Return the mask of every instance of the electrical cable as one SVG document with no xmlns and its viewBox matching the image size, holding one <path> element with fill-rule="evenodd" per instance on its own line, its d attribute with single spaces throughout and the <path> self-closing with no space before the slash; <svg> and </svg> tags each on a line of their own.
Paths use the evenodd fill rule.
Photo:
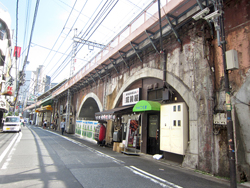
<svg viewBox="0 0 250 188">
<path fill-rule="evenodd" d="M 27 43 L 25 42 L 27 41 L 26 38 L 28 34 L 27 32 L 28 30 L 30 15 L 29 13 L 31 4 L 29 0 L 26 0 L 26 16 L 25 16 L 26 18 L 24 32 L 23 47 L 25 47 Z M 20 67 L 22 67 L 23 57 L 22 55 L 22 59 L 21 62 Z"/>
<path fill-rule="evenodd" d="M 35 25 L 37 14 L 40 0 L 37 0 L 36 3 L 36 5 L 34 13 L 32 28 L 31 30 L 29 43 L 27 52 L 24 63 L 22 69 L 22 73 L 24 70 L 24 68 L 26 64 L 28 58 L 31 42 L 32 38 Z M 18 84 L 16 99 L 18 98 L 19 88 L 20 90 L 20 84 Z M 15 100 L 15 104 L 16 106 L 16 101 L 18 100 Z M 17 52 L 16 54 L 16 59 L 17 57 Z"/>
<path fill-rule="evenodd" d="M 153 3 L 154 5 L 155 1 L 151 1 L 151 3 L 146 7 L 145 7 L 144 11 L 146 8 L 147 10 L 149 6 L 150 7 Z M 123 31 L 126 30 L 126 26 L 123 30 Z M 142 12 L 144 12 L 143 10 L 140 14 L 141 16 Z M 90 61 L 92 61 L 94 59 L 92 58 Z M 98 51 L 97 54 L 99 53 Z M 112 41 L 112 40 L 111 39 L 111 41 Z"/>
<path fill-rule="evenodd" d="M 88 27 L 83 35 L 86 33 L 86 32 L 90 27 L 100 13 L 101 11 L 102 10 L 103 10 L 104 7 L 108 1 L 109 0 L 107 0 L 95 17 Z M 63 65 L 64 62 L 65 64 L 66 58 L 61 64 L 54 72 L 52 75 L 55 75 L 58 70 L 59 72 L 59 68 Z M 81 31 L 78 35 L 79 36 L 87 25 L 89 23 L 90 19 L 89 20 L 85 25 Z M 101 4 L 101 2 L 95 10 L 91 17 L 93 16 L 99 7 L 100 7 Z M 67 50 L 68 52 L 69 47 Z M 67 64 L 68 66 L 69 61 Z M 55 67 L 54 65 L 53 69 Z M 61 69 L 60 73 L 62 71 Z"/>
<path fill-rule="evenodd" d="M 72 30 L 81 13 L 85 7 L 86 3 L 87 5 L 88 0 L 87 0 L 79 13 L 72 26 L 66 37 L 65 37 L 63 41 L 57 50 L 59 50 L 65 41 Z M 51 60 L 50 60 L 48 64 L 53 60 L 56 54 L 57 53 L 55 53 Z M 45 71 L 47 67 L 45 65 Z"/>
<path fill-rule="evenodd" d="M 105 16 L 95 29 L 92 33 L 88 38 L 87 41 L 93 34 L 103 21 L 104 21 L 111 11 L 115 6 L 118 2 L 120 0 L 117 0 L 115 3 Z M 83 46 L 83 44 L 78 51 L 75 53 L 77 54 Z M 63 67 L 65 68 L 68 64 L 69 62 Z M 61 70 L 60 72 L 54 77 L 58 76 L 59 73 L 61 73 Z"/>
<path fill-rule="evenodd" d="M 51 49 L 53 50 L 60 37 L 64 30 L 71 15 L 73 11 L 76 4 L 77 0 L 76 0 L 73 6 L 73 8 L 72 8 L 70 13 L 67 19 L 65 24 L 64 25 L 63 30 L 62 28 L 61 32 L 58 37 L 56 41 Z M 48 58 L 51 52 L 52 51 L 50 51 L 43 63 L 42 65 L 44 65 L 44 64 Z"/>
<path fill-rule="evenodd" d="M 101 22 L 101 23 L 99 23 L 99 24 L 96 28 L 92 33 L 91 35 L 87 40 L 91 37 L 96 30 L 100 25 L 104 20 L 106 17 L 110 12 L 116 4 L 118 2 L 117 0 L 115 4 L 112 8 L 104 18 Z M 64 67 L 63 69 L 70 63 L 68 62 Z M 82 46 L 77 52 L 78 53 L 83 46 L 84 44 Z M 56 75 L 57 77 L 59 73 L 61 73 L 62 70 Z M 86 34 L 87 35 L 88 35 L 90 31 Z M 84 34 L 88 31 L 86 30 Z M 98 20 L 99 21 L 100 17 Z M 102 14 L 103 16 L 103 13 Z M 92 21 L 92 23 L 93 23 L 93 22 Z M 93 27 L 92 28 L 93 30 Z M 83 38 L 83 35 L 82 36 Z"/>
</svg>

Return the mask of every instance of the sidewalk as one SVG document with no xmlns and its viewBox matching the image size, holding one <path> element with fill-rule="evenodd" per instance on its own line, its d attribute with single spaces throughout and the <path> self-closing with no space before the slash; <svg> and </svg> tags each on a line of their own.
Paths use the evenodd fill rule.
<svg viewBox="0 0 250 188">
<path fill-rule="evenodd" d="M 163 167 L 161 168 L 164 168 L 164 166 L 167 166 L 184 169 L 188 171 L 193 171 L 191 172 L 196 174 L 196 175 L 201 177 L 207 179 L 214 181 L 219 182 L 229 183 L 229 180 L 223 178 L 219 178 L 215 177 L 212 175 L 207 173 L 203 173 L 195 170 L 196 169 L 190 169 L 182 167 L 181 164 L 175 162 L 169 161 L 165 159 L 158 159 L 160 160 L 153 159 L 153 156 L 151 155 L 146 154 L 142 153 L 139 153 L 139 157 L 145 158 L 145 159 L 157 162 L 157 163 L 162 164 Z M 112 150 L 112 148 L 108 147 L 101 147 L 96 144 L 97 145 L 91 145 L 94 143 L 92 142 L 74 134 L 70 134 L 64 133 L 63 136 L 67 137 L 76 141 L 83 141 L 88 143 L 92 146 L 89 147 L 95 147 L 95 149 L 100 150 L 106 149 L 108 152 L 112 152 L 118 154 L 120 154 L 119 153 Z M 250 187 L 250 182 L 244 182 L 246 183 L 238 184 L 237 187 L 247 188 L 245 187 Z M 57 134 L 61 135 L 61 131 L 55 130 L 54 130 L 47 128 L 46 130 L 53 132 Z M 126 154 L 120 153 L 121 155 L 125 155 Z M 39 128 L 43 129 L 42 127 Z M 34 124 L 33 126 L 35 126 Z M 37 127 L 39 127 L 38 125 Z"/>
</svg>

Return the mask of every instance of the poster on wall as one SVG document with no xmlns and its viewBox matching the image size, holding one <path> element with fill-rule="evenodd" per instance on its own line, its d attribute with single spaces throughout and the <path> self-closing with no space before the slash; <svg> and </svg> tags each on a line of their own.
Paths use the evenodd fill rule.
<svg viewBox="0 0 250 188">
<path fill-rule="evenodd" d="M 129 119 L 128 122 L 127 128 L 126 141 L 125 147 L 127 147 L 136 148 L 137 144 L 138 127 L 138 122 L 137 120 L 133 120 Z"/>
<path fill-rule="evenodd" d="M 98 121 L 79 120 L 76 120 L 75 133 L 76 134 L 87 139 L 95 141 L 94 137 L 95 129 L 98 124 Z"/>
</svg>

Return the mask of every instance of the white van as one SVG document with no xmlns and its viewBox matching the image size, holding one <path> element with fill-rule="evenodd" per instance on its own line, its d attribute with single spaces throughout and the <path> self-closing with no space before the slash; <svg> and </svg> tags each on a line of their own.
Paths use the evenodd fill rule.
<svg viewBox="0 0 250 188">
<path fill-rule="evenodd" d="M 20 117 L 18 116 L 7 116 L 5 119 L 3 128 L 3 132 L 9 132 L 7 131 L 12 132 L 10 131 L 20 132 L 21 130 L 21 126 Z"/>
</svg>

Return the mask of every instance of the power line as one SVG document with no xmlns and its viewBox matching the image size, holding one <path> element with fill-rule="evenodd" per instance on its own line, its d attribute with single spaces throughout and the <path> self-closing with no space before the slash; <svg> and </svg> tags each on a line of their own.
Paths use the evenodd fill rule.
<svg viewBox="0 0 250 188">
<path fill-rule="evenodd" d="M 53 50 L 60 37 L 63 32 L 70 17 L 72 13 L 72 11 L 73 11 L 76 4 L 77 0 L 76 0 L 73 6 L 73 8 L 72 8 L 70 13 L 67 19 L 65 24 L 64 25 L 64 26 L 59 35 L 57 39 L 52 48 Z M 43 63 L 42 65 L 45 63 L 49 56 L 51 52 L 52 51 L 50 51 Z"/>
<path fill-rule="evenodd" d="M 117 0 L 115 3 L 108 12 L 102 20 L 94 30 L 90 36 L 89 36 L 87 40 L 93 35 L 93 34 L 103 21 L 104 21 L 111 11 L 115 6 L 117 4 L 119 0 Z M 76 53 L 77 54 L 83 46 L 84 45 L 84 43 L 81 47 Z M 63 67 L 65 68 L 68 64 L 69 62 Z M 56 75 L 57 77 L 59 73 L 61 73 L 62 70 Z M 91 30 L 86 34 L 87 37 L 88 34 Z M 107 6 L 109 6 L 108 9 L 111 5 L 111 4 Z M 109 10 L 106 8 L 108 7 L 104 8 L 107 9 L 105 11 Z M 103 12 L 101 16 L 105 13 Z M 100 17 L 99 19 L 96 21 L 99 21 Z M 90 28 L 92 29 L 95 27 Z"/>
<path fill-rule="evenodd" d="M 95 26 L 101 18 L 105 13 L 105 10 L 106 12 L 108 8 L 106 8 L 111 6 L 106 6 L 105 9 L 103 5 L 103 7 L 104 8 L 100 9 L 104 11 L 102 12 L 99 11 L 99 12 L 95 17 L 92 22 L 85 31 L 85 32 L 82 36 L 82 38 L 84 38 L 89 35 L 90 31 L 94 29 L 94 30 L 91 35 L 91 36 L 87 38 L 89 39 L 91 37 L 98 28 L 102 22 L 103 22 L 105 18 L 102 21 L 99 25 L 95 28 L 94 24 Z M 64 69 L 69 63 L 70 62 L 66 62 L 68 58 L 68 56 L 54 72 L 53 76 L 54 78 L 59 75 L 62 71 L 63 70 L 60 70 L 63 65 Z M 84 44 L 83 44 L 81 48 L 76 52 L 78 53 L 80 51 Z M 138 7 L 140 6 L 133 4 L 135 3 L 132 3 L 134 6 Z M 113 3 L 111 2 L 110 1 L 108 5 L 110 5 Z M 150 4 L 153 2 L 154 2 L 153 0 Z M 152 14 L 146 13 L 150 15 Z M 116 4 L 118 2 L 117 0 Z M 129 1 L 130 3 L 132 2 L 130 1 Z M 106 17 L 108 15 L 104 16 Z M 99 18 L 96 17 L 99 16 Z M 86 27 L 87 23 L 85 26 Z M 79 33 L 80 34 L 82 31 Z M 142 9 L 141 7 L 140 9 Z M 108 36 L 107 34 L 106 36 Z M 79 48 L 79 45 L 78 46 Z"/>
<path fill-rule="evenodd" d="M 27 42 L 26 38 L 28 34 L 27 30 L 28 31 L 30 16 L 29 12 L 30 14 L 30 8 L 31 4 L 29 0 L 26 0 L 26 14 L 25 18 L 26 16 L 25 26 L 24 31 L 25 29 L 24 34 L 23 45 L 23 49 L 25 47 L 27 43 L 25 42 Z M 22 55 L 22 59 L 21 62 L 20 67 L 22 67 L 22 63 L 24 60 Z"/>
<path fill-rule="evenodd" d="M 107 0 L 104 4 L 101 9 L 97 14 L 93 20 L 88 27 L 83 35 L 84 35 L 93 23 L 98 15 L 99 15 L 101 11 L 104 7 L 108 1 L 109 0 Z M 52 75 L 55 75 L 58 70 L 59 72 L 59 68 L 64 64 L 66 60 L 69 56 L 61 63 L 61 64 L 54 72 Z M 81 31 L 78 35 L 79 36 L 87 25 L 89 23 L 90 19 L 89 20 L 85 25 Z M 91 17 L 93 16 L 102 3 L 101 2 L 95 10 Z M 58 75 L 54 77 L 56 78 L 57 77 L 60 72 L 61 74 L 61 72 L 63 69 L 57 74 Z M 70 47 L 66 50 L 68 51 Z M 65 68 L 67 66 L 64 66 L 64 67 Z M 68 65 L 69 61 L 68 63 L 66 65 Z M 72 44 L 71 45 L 72 47 Z"/>
<path fill-rule="evenodd" d="M 74 26 L 80 15 L 88 1 L 87 0 L 79 13 L 78 16 L 74 22 L 70 30 L 64 40 L 61 44 L 57 50 L 59 50 L 65 41 L 68 36 L 72 30 Z M 57 54 L 54 54 L 53 58 L 50 60 L 48 64 L 50 63 L 55 56 Z M 47 67 L 46 65 L 45 70 Z"/>
<path fill-rule="evenodd" d="M 34 14 L 32 27 L 30 37 L 28 48 L 26 58 L 25 56 L 25 60 L 22 68 L 22 73 L 24 70 L 24 68 L 26 64 L 28 58 L 31 42 L 32 38 L 35 25 L 37 14 L 40 0 L 37 0 Z M 19 88 L 20 90 L 20 84 L 18 84 L 16 99 L 18 98 Z M 15 100 L 15 104 L 16 106 L 16 101 L 18 100 Z M 17 58 L 17 54 L 16 52 L 16 56 Z"/>
<path fill-rule="evenodd" d="M 32 42 L 33 45 L 36 46 L 41 47 L 39 48 L 44 48 L 44 49 L 52 51 L 63 55 L 67 55 L 68 57 L 68 54 L 54 50 L 44 46 L 37 44 L 36 44 Z M 80 58 L 76 58 L 83 61 L 88 61 Z"/>
</svg>

